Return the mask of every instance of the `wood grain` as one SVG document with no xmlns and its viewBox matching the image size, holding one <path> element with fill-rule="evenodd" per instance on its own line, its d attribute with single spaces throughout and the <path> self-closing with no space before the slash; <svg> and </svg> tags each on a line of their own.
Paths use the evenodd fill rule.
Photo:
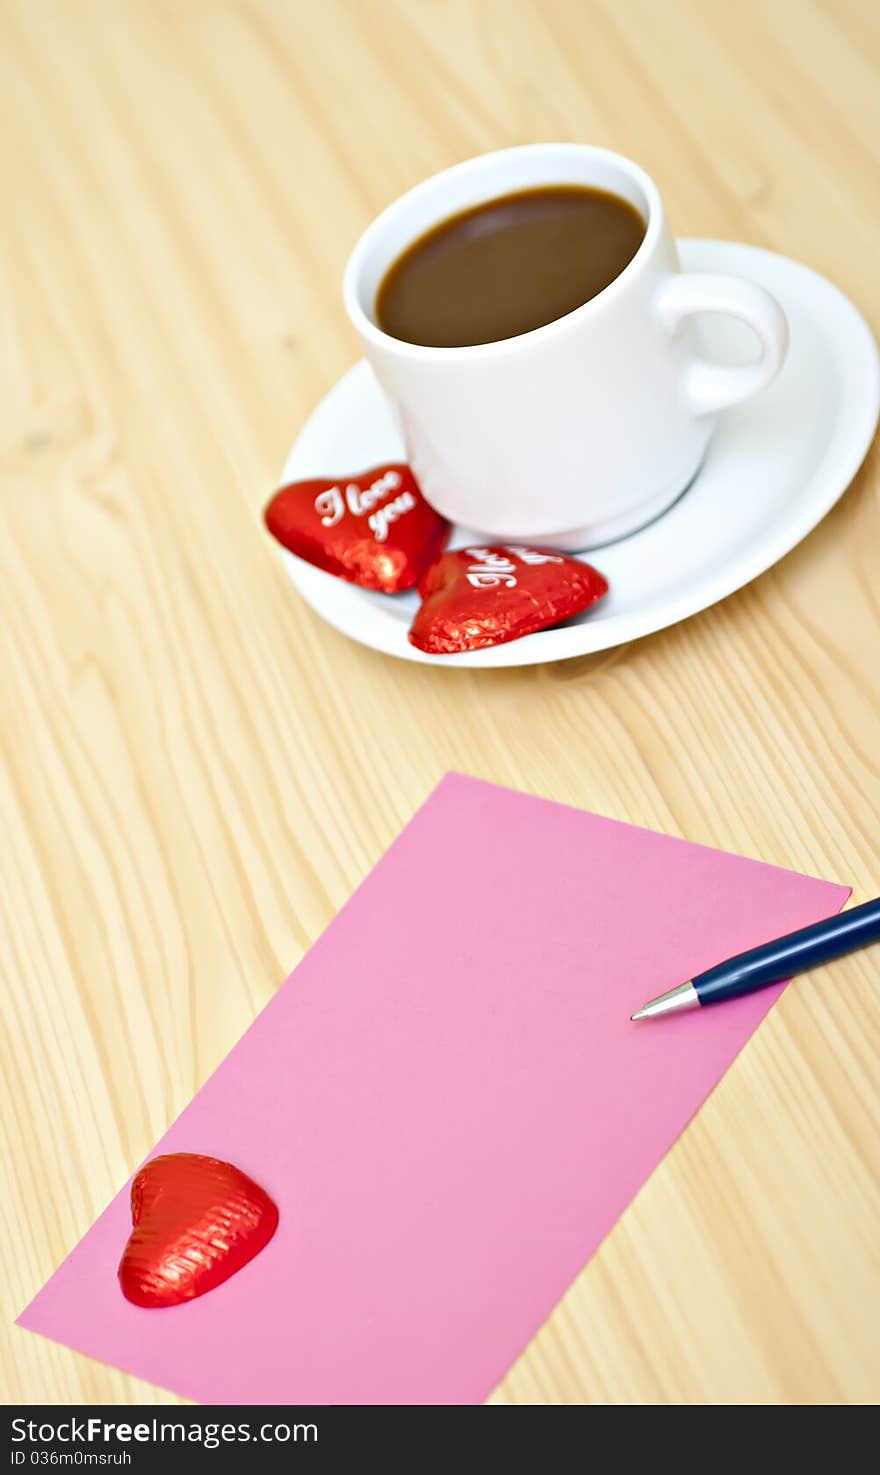
<svg viewBox="0 0 880 1475">
<path fill-rule="evenodd" d="M 880 892 L 880 477 L 874 452 L 840 505 L 802 546 L 748 589 L 684 625 L 609 654 L 526 671 L 460 672 L 399 664 L 352 645 L 322 624 L 293 593 L 258 519 L 297 426 L 358 351 L 339 304 L 340 271 L 352 242 L 376 210 L 427 173 L 487 148 L 554 137 L 605 143 L 640 159 L 659 182 L 680 233 L 748 240 L 801 258 L 838 281 L 880 327 L 876 199 L 880 141 L 880 10 L 868 0 L 413 0 L 21 0 L 2 5 L 0 162 L 6 208 L 0 244 L 2 795 L 3 1124 L 9 1174 L 0 1200 L 5 1256 L 0 1391 L 9 1402 L 173 1400 L 164 1393 L 8 1325 L 324 927 L 442 773 L 450 767 L 853 885 L 860 900 Z M 860 1403 L 880 1400 L 880 965 L 867 953 L 804 978 L 784 999 L 494 1395 L 497 1402 Z"/>
</svg>

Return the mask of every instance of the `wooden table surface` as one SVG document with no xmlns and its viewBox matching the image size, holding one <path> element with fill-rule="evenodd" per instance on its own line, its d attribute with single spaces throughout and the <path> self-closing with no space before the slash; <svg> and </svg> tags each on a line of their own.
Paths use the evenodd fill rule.
<svg viewBox="0 0 880 1475">
<path fill-rule="evenodd" d="M 866 0 L 390 0 L 22 0 L 2 5 L 2 397 L 2 806 L 3 1116 L 10 1176 L 0 1199 L 4 1245 L 1 1393 L 7 1401 L 172 1402 L 170 1395 L 8 1325 L 239 1036 L 444 772 L 451 768 L 852 885 L 859 900 L 880 893 L 880 479 L 875 451 L 838 507 L 796 551 L 747 589 L 681 626 L 600 656 L 520 671 L 457 671 L 398 663 L 356 646 L 322 624 L 294 593 L 260 525 L 260 512 L 302 419 L 359 352 L 340 306 L 340 271 L 354 239 L 382 205 L 431 171 L 493 147 L 543 139 L 589 140 L 637 157 L 659 181 L 677 232 L 749 241 L 801 258 L 839 283 L 880 329 L 877 204 L 880 121 L 880 7 Z M 789 991 L 494 1395 L 496 1402 L 871 1402 L 880 1400 L 880 969 L 876 952 L 810 974 Z"/>
</svg>

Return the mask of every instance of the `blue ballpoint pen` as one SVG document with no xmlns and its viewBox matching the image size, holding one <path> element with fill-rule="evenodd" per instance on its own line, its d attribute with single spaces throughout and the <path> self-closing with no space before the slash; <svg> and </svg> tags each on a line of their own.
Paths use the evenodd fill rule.
<svg viewBox="0 0 880 1475">
<path fill-rule="evenodd" d="M 653 1018 L 668 1013 L 718 1002 L 754 991 L 797 974 L 880 940 L 880 899 L 876 899 L 744 952 L 701 973 L 647 1003 L 630 1017 L 635 1021 Z"/>
</svg>

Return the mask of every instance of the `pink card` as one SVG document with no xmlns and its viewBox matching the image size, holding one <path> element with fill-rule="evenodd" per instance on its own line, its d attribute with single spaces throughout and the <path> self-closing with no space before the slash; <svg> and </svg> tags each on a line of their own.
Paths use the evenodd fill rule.
<svg viewBox="0 0 880 1475">
<path fill-rule="evenodd" d="M 164 1310 L 141 1310 L 122 1298 L 115 1271 L 130 1228 L 127 1184 L 19 1319 L 22 1325 L 180 1394 L 209 1403 L 472 1403 L 488 1396 L 771 1008 L 780 988 L 696 1013 L 636 1027 L 628 1015 L 646 999 L 739 950 L 829 915 L 843 906 L 848 889 L 454 775 L 448 775 L 235 1048 L 157 1145 L 156 1152 L 190 1151 L 229 1159 L 264 1186 L 281 1208 L 279 1231 L 265 1250 L 229 1282 L 192 1303 Z"/>
</svg>

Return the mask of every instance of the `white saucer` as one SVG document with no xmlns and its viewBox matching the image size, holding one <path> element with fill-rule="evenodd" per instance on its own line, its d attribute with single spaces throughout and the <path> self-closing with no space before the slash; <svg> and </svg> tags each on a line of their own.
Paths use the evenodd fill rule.
<svg viewBox="0 0 880 1475">
<path fill-rule="evenodd" d="M 418 601 L 415 593 L 388 597 L 347 584 L 284 551 L 287 570 L 303 597 L 334 627 L 365 645 L 408 660 L 465 667 L 520 666 L 596 652 L 665 628 L 719 601 L 771 567 L 811 531 L 845 491 L 870 446 L 880 410 L 880 369 L 875 341 L 860 314 L 836 287 L 803 265 L 761 249 L 740 244 L 694 239 L 679 242 L 685 270 L 738 274 L 764 285 L 779 299 L 789 319 L 791 337 L 788 357 L 778 380 L 754 400 L 722 414 L 703 469 L 679 502 L 651 525 L 620 541 L 582 556 L 608 576 L 612 591 L 596 608 L 570 623 L 492 648 L 445 656 L 428 656 L 410 645 L 406 634 Z M 317 407 L 298 437 L 284 468 L 284 481 L 356 472 L 405 455 L 391 412 L 365 360 L 345 374 Z M 721 319 L 706 323 L 706 341 L 718 358 L 739 361 L 749 350 L 738 324 Z M 455 528 L 450 547 L 475 541 L 471 531 Z"/>
</svg>

